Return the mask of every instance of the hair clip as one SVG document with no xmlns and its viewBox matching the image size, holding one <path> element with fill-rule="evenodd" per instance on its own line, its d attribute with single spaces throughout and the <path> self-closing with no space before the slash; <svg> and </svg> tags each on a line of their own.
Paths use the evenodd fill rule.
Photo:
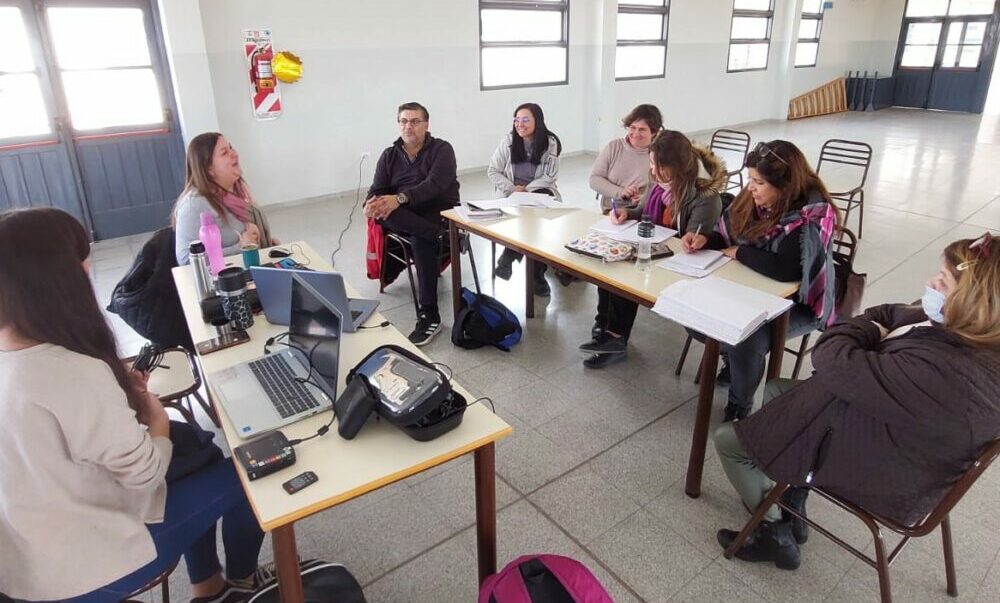
<svg viewBox="0 0 1000 603">
<path fill-rule="evenodd" d="M 979 260 L 971 260 L 963 262 L 957 265 L 956 268 L 957 271 L 962 272 L 977 264 Z"/>
</svg>

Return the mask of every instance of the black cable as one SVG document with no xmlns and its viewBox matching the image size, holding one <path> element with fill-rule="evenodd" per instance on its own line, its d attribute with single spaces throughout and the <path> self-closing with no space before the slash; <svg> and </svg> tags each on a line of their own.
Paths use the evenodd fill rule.
<svg viewBox="0 0 1000 603">
<path fill-rule="evenodd" d="M 290 247 L 292 254 L 298 253 L 299 257 L 303 258 L 303 261 L 296 261 L 301 266 L 307 266 L 311 264 L 311 259 L 306 255 L 302 249 L 301 244 L 293 243 Z"/>
<path fill-rule="evenodd" d="M 369 329 L 382 328 L 390 326 L 393 324 L 389 321 L 384 321 L 376 325 L 360 326 L 356 329 Z"/>
<path fill-rule="evenodd" d="M 335 257 L 342 247 L 343 237 L 350 228 L 352 224 L 354 214 L 361 200 L 361 192 L 363 172 L 362 171 L 365 160 L 367 156 L 363 155 L 359 163 L 359 169 L 358 184 L 356 192 L 356 199 L 349 214 L 347 224 L 339 234 L 336 248 L 331 255 L 331 266 L 336 268 Z"/>
<path fill-rule="evenodd" d="M 493 413 L 496 414 L 495 406 L 493 402 L 490 398 L 484 396 L 477 399 L 470 403 L 466 403 L 466 408 L 480 402 L 480 401 L 484 401 L 488 402 Z"/>
</svg>

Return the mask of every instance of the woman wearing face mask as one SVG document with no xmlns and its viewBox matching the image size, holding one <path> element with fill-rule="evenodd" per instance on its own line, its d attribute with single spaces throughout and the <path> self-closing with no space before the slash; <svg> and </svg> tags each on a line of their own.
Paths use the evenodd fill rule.
<svg viewBox="0 0 1000 603">
<path fill-rule="evenodd" d="M 670 130 L 662 130 L 649 145 L 648 162 L 651 184 L 637 207 L 615 207 L 609 214 L 610 221 L 615 224 L 646 216 L 655 224 L 662 225 L 682 233 L 708 232 L 718 220 L 722 210 L 720 195 L 726 181 L 725 165 L 709 150 L 695 145 L 682 133 Z M 583 366 L 590 368 L 601 368 L 626 358 L 627 344 L 638 309 L 637 304 L 600 288 L 598 294 L 598 312 L 591 332 L 592 340 L 578 348 L 589 355 Z"/>
<path fill-rule="evenodd" d="M 546 127 L 542 108 L 534 103 L 524 103 L 515 110 L 512 130 L 501 140 L 492 157 L 487 173 L 499 196 L 507 197 L 516 192 L 531 192 L 549 195 L 562 200 L 556 185 L 559 168 L 559 156 L 561 152 L 561 143 L 558 137 Z M 497 262 L 496 275 L 503 280 L 511 279 L 513 262 L 522 260 L 523 255 L 505 248 Z M 535 295 L 546 297 L 550 295 L 550 289 L 544 277 L 546 266 L 536 262 L 535 283 Z"/>
<path fill-rule="evenodd" d="M 178 265 L 189 263 L 189 249 L 191 242 L 200 239 L 201 213 L 212 213 L 220 230 L 224 255 L 238 254 L 242 245 L 253 244 L 261 248 L 281 244 L 271 234 L 263 214 L 254 202 L 243 176 L 238 153 L 220 133 L 203 133 L 192 139 L 187 148 L 185 186 L 175 205 L 172 218 L 175 229 L 175 249 Z"/>
<path fill-rule="evenodd" d="M 841 496 L 874 513 L 909 526 L 925 517 L 988 444 L 1000 434 L 1000 238 L 987 234 L 980 238 L 956 241 L 945 248 L 939 273 L 929 282 L 921 306 L 882 305 L 828 329 L 812 353 L 815 372 L 808 381 L 769 381 L 765 399 L 773 398 L 760 411 L 740 422 L 723 424 L 715 433 L 715 444 L 727 475 L 749 509 L 758 506 L 776 481 L 803 487 L 807 483 Z M 779 567 L 792 570 L 799 565 L 798 545 L 806 541 L 805 523 L 786 519 L 775 506 L 736 556 L 749 561 L 772 561 Z M 804 512 L 805 488 L 792 488 L 784 500 Z M 717 539 L 724 548 L 732 542 L 738 532 L 720 529 Z"/>
<path fill-rule="evenodd" d="M 688 252 L 703 248 L 719 250 L 757 272 L 778 281 L 801 281 L 795 305 L 790 311 L 788 337 L 793 338 L 834 322 L 834 274 L 832 258 L 832 243 L 839 215 L 826 188 L 797 147 L 790 142 L 776 140 L 759 144 L 746 158 L 749 182 L 725 213 L 713 233 L 689 233 L 683 236 L 684 249 Z M 766 356 L 770 349 L 771 329 L 765 325 L 736 346 L 722 345 L 721 350 L 727 357 L 730 370 L 730 386 L 724 420 L 730 421 L 746 417 L 752 408 L 754 395 L 763 378 Z"/>
<path fill-rule="evenodd" d="M 663 121 L 659 108 L 650 104 L 640 104 L 621 120 L 626 132 L 626 136 L 611 141 L 603 148 L 594 163 L 589 181 L 591 189 L 600 194 L 600 204 L 603 214 L 610 211 L 612 197 L 625 208 L 635 207 L 642 197 L 648 184 L 648 150 L 653 139 L 663 127 Z"/>
</svg>

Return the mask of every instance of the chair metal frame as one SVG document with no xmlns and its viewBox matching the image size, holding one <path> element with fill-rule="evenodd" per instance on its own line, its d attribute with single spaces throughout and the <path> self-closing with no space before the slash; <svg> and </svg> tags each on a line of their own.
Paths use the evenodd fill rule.
<svg viewBox="0 0 1000 603">
<path fill-rule="evenodd" d="M 742 153 L 742 160 L 738 168 L 734 170 L 727 170 L 727 180 L 725 192 L 735 189 L 740 190 L 744 187 L 743 169 L 750 149 L 751 136 L 746 132 L 728 129 L 717 129 L 712 136 L 708 147 L 713 151 L 720 150 Z"/>
<path fill-rule="evenodd" d="M 122 603 L 147 603 L 134 599 L 138 596 L 150 591 L 157 586 L 161 586 L 162 603 L 170 603 L 169 586 L 169 578 L 176 568 L 181 559 L 177 559 L 163 572 L 153 579 L 148 583 L 129 594 L 122 600 Z"/>
<path fill-rule="evenodd" d="M 858 248 L 858 237 L 849 229 L 845 227 L 837 227 L 837 237 L 833 243 L 833 253 L 835 260 L 841 259 L 852 271 Z M 812 352 L 813 347 L 808 347 L 812 332 L 802 335 L 798 350 L 786 347 L 785 352 L 792 355 L 796 358 L 791 377 L 793 379 L 798 379 L 802 364 L 806 355 Z"/>
<path fill-rule="evenodd" d="M 941 530 L 947 589 L 949 596 L 958 597 L 958 592 L 949 513 L 971 487 L 1000 454 L 1000 438 L 986 445 L 983 451 L 962 476 L 949 490 L 933 510 L 922 520 L 911 526 L 901 524 L 893 520 L 870 512 L 843 498 L 818 488 L 808 487 L 811 491 L 859 518 L 868 528 L 872 534 L 875 547 L 875 558 L 871 557 L 781 501 L 782 494 L 791 486 L 787 483 L 777 484 L 754 511 L 750 519 L 723 554 L 726 559 L 731 559 L 762 520 L 767 511 L 772 505 L 776 505 L 803 521 L 877 571 L 882 603 L 891 603 L 892 599 L 889 567 L 912 538 L 925 536 L 940 526 Z M 886 528 L 902 536 L 901 540 L 888 554 L 882 528 Z"/>
<path fill-rule="evenodd" d="M 859 239 L 863 236 L 864 190 L 871 164 L 873 149 L 869 144 L 863 142 L 840 139 L 829 139 L 822 145 L 816 169 L 818 175 L 821 171 L 824 163 L 829 163 L 845 165 L 863 168 L 860 182 L 851 189 L 841 192 L 830 192 L 832 198 L 841 204 L 844 212 L 844 224 L 847 224 L 851 211 L 856 207 L 859 212 L 859 218 L 857 235 Z"/>
<path fill-rule="evenodd" d="M 178 352 L 183 353 L 187 361 L 193 380 L 193 384 L 185 389 L 165 395 L 160 395 L 159 399 L 165 408 L 177 410 L 190 425 L 197 425 L 197 421 L 194 416 L 190 398 L 194 397 L 217 429 L 222 427 L 217 413 L 212 405 L 206 402 L 200 392 L 203 382 L 200 368 L 195 355 L 183 347 L 177 346 L 162 349 L 161 353 Z M 130 365 L 135 360 L 134 356 L 122 360 Z M 188 406 L 184 407 L 183 400 L 187 400 Z"/>
<path fill-rule="evenodd" d="M 398 244 L 401 250 L 402 256 L 396 254 L 387 247 L 385 254 L 403 263 L 408 277 L 415 312 L 419 314 L 418 294 L 413 272 L 414 261 L 412 255 L 411 243 L 406 235 L 386 230 L 385 237 L 394 241 Z M 460 240 L 463 250 L 468 252 L 470 261 L 475 262 L 471 245 L 466 234 L 463 234 Z M 450 258 L 450 251 L 443 239 L 439 247 L 438 256 L 439 262 Z M 380 275 L 380 293 L 384 291 L 387 284 L 384 280 L 384 270 L 385 262 L 383 262 L 383 271 Z"/>
</svg>

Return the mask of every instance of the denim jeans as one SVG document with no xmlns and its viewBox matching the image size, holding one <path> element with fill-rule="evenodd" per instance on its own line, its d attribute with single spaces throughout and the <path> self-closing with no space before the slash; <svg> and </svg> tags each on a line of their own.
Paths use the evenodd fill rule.
<svg viewBox="0 0 1000 603">
<path fill-rule="evenodd" d="M 146 524 L 156 547 L 157 557 L 152 562 L 113 583 L 86 594 L 66 600 L 75 603 L 116 603 L 166 570 L 168 566 L 180 557 L 184 557 L 190 581 L 196 583 L 208 579 L 221 569 L 216 546 L 216 524 L 221 517 L 223 545 L 226 557 L 226 575 L 231 578 L 246 578 L 255 571 L 264 535 L 251 509 L 231 459 L 223 459 L 213 465 L 168 486 L 164 521 L 159 524 Z M 94 546 L 114 546 L 114 543 L 94 543 Z"/>
<path fill-rule="evenodd" d="M 728 356 L 728 365 L 730 369 L 730 385 L 728 397 L 729 403 L 749 410 L 753 405 L 754 395 L 764 376 L 766 365 L 766 357 L 770 350 L 772 329 L 769 323 L 764 325 L 742 342 L 734 346 L 721 343 L 720 352 Z M 789 324 L 786 337 L 790 339 L 806 334 L 818 328 L 819 322 L 810 308 L 802 304 L 795 304 L 790 311 Z M 704 342 L 704 336 L 689 330 L 693 337 Z"/>
</svg>

